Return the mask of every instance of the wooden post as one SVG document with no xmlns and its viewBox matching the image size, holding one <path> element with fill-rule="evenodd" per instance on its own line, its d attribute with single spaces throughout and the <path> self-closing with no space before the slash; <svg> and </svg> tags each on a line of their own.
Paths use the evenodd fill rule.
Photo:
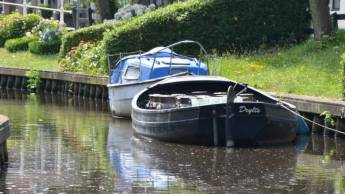
<svg viewBox="0 0 345 194">
<path fill-rule="evenodd" d="M 51 82 L 53 80 L 46 79 L 45 82 L 44 91 L 46 92 L 50 92 L 52 87 L 50 86 L 52 85 Z"/>
<path fill-rule="evenodd" d="M 6 88 L 8 76 L 4 75 L 1 75 L 0 84 L 0 88 Z"/>
<path fill-rule="evenodd" d="M 89 98 L 93 98 L 91 99 L 95 98 L 95 87 L 97 86 L 94 85 L 90 85 L 89 89 L 90 88 Z"/>
<path fill-rule="evenodd" d="M 79 86 L 78 96 L 83 96 L 84 92 L 83 89 L 84 91 L 84 85 L 81 83 L 78 84 Z"/>
<path fill-rule="evenodd" d="M 340 131 L 345 132 L 345 119 L 337 118 L 336 125 L 336 130 Z M 338 138 L 345 138 L 345 135 L 340 133 L 335 133 L 335 137 Z"/>
<path fill-rule="evenodd" d="M 323 128 L 313 123 L 312 128 L 312 133 L 321 134 L 323 130 Z M 323 124 L 324 123 L 322 117 L 321 117 L 318 115 L 314 115 L 313 122 L 320 124 Z"/>
<path fill-rule="evenodd" d="M 89 96 L 89 91 L 90 89 L 89 84 L 85 84 L 84 87 L 84 91 L 83 96 L 84 98 L 88 98 Z"/>
<path fill-rule="evenodd" d="M 52 85 L 51 89 L 51 93 L 53 94 L 57 93 L 57 80 L 51 80 Z"/>
<path fill-rule="evenodd" d="M 27 90 L 27 80 L 29 80 L 25 77 L 22 78 L 21 90 Z"/>
<path fill-rule="evenodd" d="M 68 95 L 69 89 L 69 82 L 68 81 L 64 81 L 63 91 L 62 91 L 64 95 Z"/>
<path fill-rule="evenodd" d="M 102 90 L 101 86 L 96 86 L 95 97 L 96 99 L 100 99 L 102 96 Z"/>
<path fill-rule="evenodd" d="M 22 77 L 16 76 L 15 79 L 14 88 L 16 89 L 20 89 L 21 87 L 21 85 Z"/>
<path fill-rule="evenodd" d="M 14 76 L 8 76 L 7 83 L 6 87 L 9 89 L 12 89 L 14 84 Z"/>
<path fill-rule="evenodd" d="M 79 89 L 79 84 L 75 82 L 73 82 L 73 87 L 74 85 L 73 89 L 74 87 L 73 91 L 73 95 L 76 96 L 78 95 Z"/>
</svg>

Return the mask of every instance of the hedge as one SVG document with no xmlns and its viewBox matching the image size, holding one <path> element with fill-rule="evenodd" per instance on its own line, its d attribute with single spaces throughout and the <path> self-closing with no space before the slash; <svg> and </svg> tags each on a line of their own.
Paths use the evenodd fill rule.
<svg viewBox="0 0 345 194">
<path fill-rule="evenodd" d="M 0 21 L 0 46 L 3 46 L 6 40 L 11 39 L 18 38 L 24 36 L 26 32 L 31 31 L 31 29 L 39 23 L 42 18 L 40 16 L 33 14 L 28 14 L 27 16 L 23 16 L 17 13 L 16 13 L 5 16 Z"/>
<path fill-rule="evenodd" d="M 310 16 L 308 12 L 308 0 L 199 0 L 188 0 L 181 3 L 176 3 L 149 13 L 131 20 L 125 24 L 120 26 L 105 34 L 104 38 L 106 53 L 113 53 L 134 51 L 141 50 L 148 50 L 159 45 L 168 45 L 174 42 L 186 39 L 192 39 L 200 42 L 209 50 L 215 50 L 220 52 L 229 51 L 241 52 L 254 49 L 261 48 L 299 41 L 306 38 L 308 34 L 306 33 L 310 27 Z"/>
<path fill-rule="evenodd" d="M 10 39 L 5 42 L 5 47 L 9 52 L 13 52 L 22 51 L 28 50 L 28 44 L 35 39 L 32 37 L 25 36 L 20 38 L 14 39 Z"/>
<path fill-rule="evenodd" d="M 85 42 L 95 42 L 99 41 L 103 39 L 103 33 L 106 31 L 111 29 L 117 26 L 111 23 L 104 23 L 102 24 L 94 25 L 92 26 L 80 29 L 70 32 L 66 33 L 62 38 L 62 42 L 60 50 L 60 58 L 62 58 L 74 47 L 78 46 L 80 42 L 84 41 Z"/>
<path fill-rule="evenodd" d="M 29 50 L 31 53 L 43 55 L 52 54 L 58 53 L 59 51 L 60 46 L 61 42 L 60 41 L 50 42 L 44 42 L 37 40 L 36 40 L 29 43 Z"/>
</svg>

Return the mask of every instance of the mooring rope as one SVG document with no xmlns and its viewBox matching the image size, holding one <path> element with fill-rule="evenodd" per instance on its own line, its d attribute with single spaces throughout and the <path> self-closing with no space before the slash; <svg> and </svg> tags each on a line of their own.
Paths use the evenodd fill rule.
<svg viewBox="0 0 345 194">
<path fill-rule="evenodd" d="M 299 117 L 300 117 L 305 120 L 320 127 L 323 127 L 325 129 L 345 135 L 345 132 L 341 131 L 328 127 L 324 125 L 322 125 L 311 120 L 303 116 L 299 113 L 295 111 L 292 110 L 284 105 L 283 102 L 280 102 L 279 105 L 283 108 L 287 110 L 293 114 Z"/>
</svg>

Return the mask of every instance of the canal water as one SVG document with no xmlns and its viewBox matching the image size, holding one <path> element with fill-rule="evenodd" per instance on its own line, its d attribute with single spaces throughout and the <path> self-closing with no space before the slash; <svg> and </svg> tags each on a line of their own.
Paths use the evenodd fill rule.
<svg viewBox="0 0 345 194">
<path fill-rule="evenodd" d="M 230 149 L 173 144 L 141 139 L 134 137 L 129 120 L 112 119 L 107 110 L 107 103 L 88 101 L 88 100 L 47 95 L 41 96 L 17 94 L 8 91 L 0 93 L 0 114 L 8 115 L 11 120 L 11 133 L 8 143 L 9 159 L 8 168 L 0 173 L 0 191 L 7 193 L 166 193 L 345 193 L 345 171 L 344 167 L 345 151 L 345 141 L 340 139 L 325 138 L 321 136 L 314 136 L 302 138 L 290 145 L 275 147 Z"/>
</svg>

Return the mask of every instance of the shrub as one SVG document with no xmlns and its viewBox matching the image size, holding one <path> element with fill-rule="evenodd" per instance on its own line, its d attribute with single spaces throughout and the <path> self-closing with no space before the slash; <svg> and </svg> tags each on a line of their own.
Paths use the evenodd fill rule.
<svg viewBox="0 0 345 194">
<path fill-rule="evenodd" d="M 51 54 L 58 53 L 59 51 L 60 42 L 44 42 L 37 40 L 36 40 L 29 43 L 29 50 L 31 53 L 38 54 Z"/>
<path fill-rule="evenodd" d="M 189 39 L 195 40 L 200 42 L 209 50 L 239 52 L 294 42 L 301 40 L 307 37 L 305 32 L 309 27 L 310 19 L 308 11 L 308 0 L 261 0 L 257 1 L 247 0 L 187 0 L 186 2 L 176 3 L 149 13 L 131 20 L 125 24 L 115 28 L 104 36 L 106 53 L 114 53 L 141 50 L 147 50 L 159 45 L 167 45 L 180 40 Z"/>
<path fill-rule="evenodd" d="M 99 41 L 103 39 L 103 32 L 108 31 L 118 25 L 119 24 L 108 23 L 104 23 L 102 24 L 94 25 L 89 27 L 80 29 L 70 32 L 66 33 L 62 38 L 62 43 L 60 51 L 60 58 L 64 57 L 71 49 L 72 48 L 78 46 L 78 44 L 82 42 L 82 41 L 87 42 L 85 41 L 91 42 L 95 42 Z"/>
<path fill-rule="evenodd" d="M 56 29 L 46 28 L 40 34 L 39 39 L 38 41 L 34 41 L 29 44 L 29 49 L 31 53 L 38 54 L 51 54 L 58 53 L 61 43 L 61 38 L 62 32 L 60 29 Z"/>
<path fill-rule="evenodd" d="M 102 56 L 104 56 L 103 49 L 101 44 L 97 46 L 96 45 L 95 43 L 87 42 L 82 42 L 77 46 L 72 48 L 62 60 L 60 60 L 60 66 L 64 71 L 79 72 L 85 72 L 93 74 L 105 74 L 107 69 L 102 65 L 101 60 Z"/>
<path fill-rule="evenodd" d="M 61 37 L 62 33 L 59 29 L 55 29 L 47 28 L 43 30 L 39 37 L 39 40 L 43 42 L 61 42 Z"/>
<path fill-rule="evenodd" d="M 23 51 L 28 50 L 28 44 L 35 39 L 33 37 L 25 36 L 20 38 L 14 39 L 10 39 L 5 42 L 5 48 L 10 52 Z"/>
<path fill-rule="evenodd" d="M 33 14 L 28 14 L 27 16 L 23 16 L 17 13 L 16 13 L 5 16 L 1 21 L 0 19 L 0 46 L 3 46 L 6 40 L 10 39 L 17 38 L 24 36 L 26 32 L 31 31 L 32 28 L 38 24 L 41 19 L 41 17 L 37 15 Z"/>
<path fill-rule="evenodd" d="M 40 21 L 38 25 L 33 28 L 32 31 L 31 31 L 34 36 L 39 37 L 45 29 L 61 29 L 61 26 L 60 26 L 58 21 L 56 20 L 50 20 L 44 19 Z"/>
</svg>

